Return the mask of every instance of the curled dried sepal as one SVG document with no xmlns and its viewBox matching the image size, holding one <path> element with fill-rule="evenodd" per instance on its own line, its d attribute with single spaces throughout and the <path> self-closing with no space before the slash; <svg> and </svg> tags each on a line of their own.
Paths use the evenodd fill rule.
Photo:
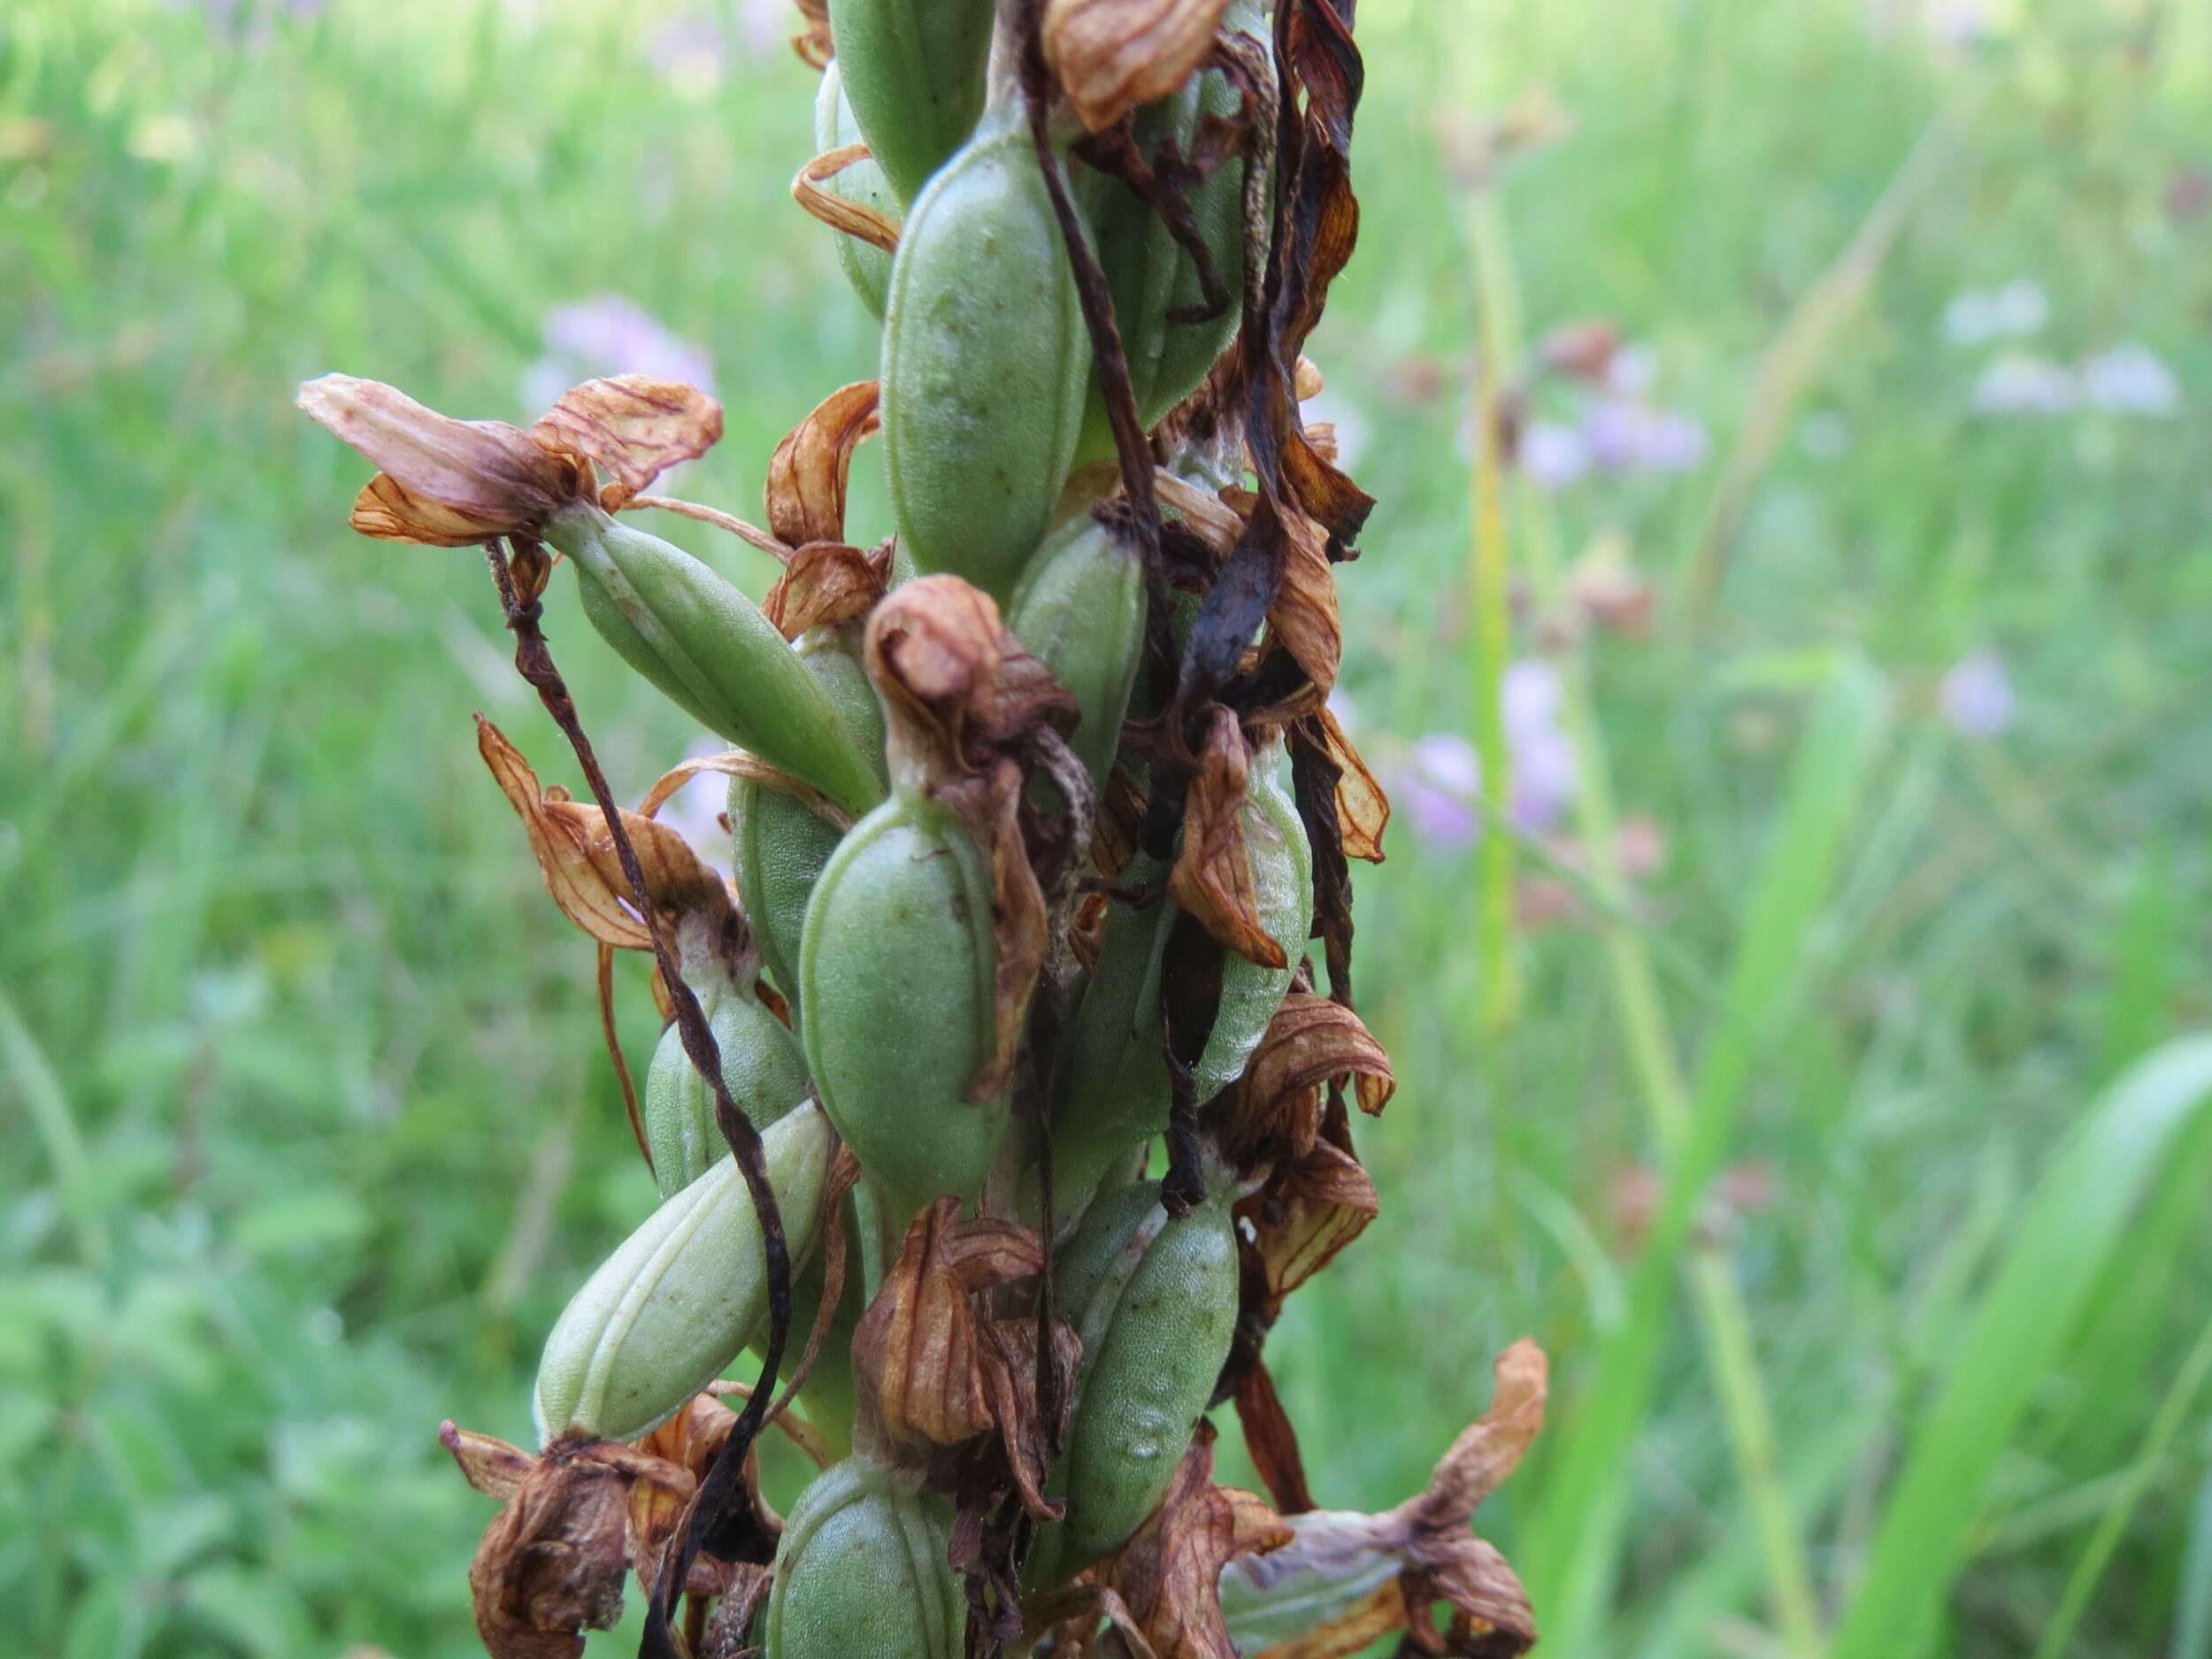
<svg viewBox="0 0 2212 1659">
<path fill-rule="evenodd" d="M 890 542 L 869 551 L 835 541 L 814 541 L 798 548 L 763 602 L 763 612 L 789 639 L 795 640 L 810 628 L 836 626 L 863 618 L 882 597 L 890 583 Z"/>
<path fill-rule="evenodd" d="M 1353 1010 L 1312 992 L 1294 990 L 1286 995 L 1240 1080 L 1225 1097 L 1217 1131 L 1226 1156 L 1250 1168 L 1285 1148 L 1293 1158 L 1302 1158 L 1316 1147 L 1324 1118 L 1326 1084 L 1334 1079 L 1355 1078 L 1359 1103 L 1370 1115 L 1380 1112 L 1395 1087 L 1387 1054 Z"/>
<path fill-rule="evenodd" d="M 796 0 L 804 23 L 801 32 L 791 37 L 791 44 L 801 60 L 817 70 L 824 69 L 833 55 L 834 48 L 829 20 L 826 0 Z"/>
<path fill-rule="evenodd" d="M 1113 124 L 1137 105 L 1164 97 L 1177 90 L 1209 53 L 1228 0 L 1046 0 L 1041 37 L 1047 61 L 1088 130 L 1095 132 Z"/>
<path fill-rule="evenodd" d="M 822 188 L 826 180 L 858 162 L 870 158 L 871 152 L 864 143 L 841 145 L 812 158 L 795 174 L 791 188 L 794 199 L 810 214 L 832 227 L 888 252 L 896 252 L 902 227 L 880 211 L 866 204 Z"/>
<path fill-rule="evenodd" d="M 1239 1216 L 1252 1224 L 1258 1257 L 1264 1270 L 1267 1301 L 1272 1309 L 1319 1271 L 1370 1224 L 1380 1209 L 1373 1182 L 1349 1150 L 1324 1137 L 1296 1162 L 1278 1167 L 1261 1192 L 1240 1204 Z"/>
<path fill-rule="evenodd" d="M 678 1502 L 687 1502 L 697 1485 L 692 1473 L 672 1462 L 629 1446 L 575 1436 L 556 1440 L 537 1458 L 490 1437 L 460 1432 L 449 1421 L 440 1437 L 473 1486 L 505 1501 L 480 1541 L 469 1573 L 479 1632 L 492 1659 L 578 1659 L 584 1650 L 583 1630 L 611 1628 L 621 1614 L 623 1578 L 635 1553 L 630 1514 L 638 1486 L 660 1486 Z"/>
<path fill-rule="evenodd" d="M 651 949 L 650 932 L 631 902 L 629 887 L 600 808 L 574 802 L 560 787 L 543 788 L 523 757 L 491 721 L 477 716 L 479 752 L 522 821 L 549 892 L 565 916 L 601 943 L 618 949 Z M 692 918 L 704 923 L 709 938 L 721 941 L 733 915 L 726 887 L 676 831 L 652 819 L 626 811 L 622 819 L 642 866 L 649 900 L 672 920 Z M 692 931 L 679 927 L 680 939 Z"/>
<path fill-rule="evenodd" d="M 1234 712 L 1217 704 L 1206 731 L 1185 809 L 1183 844 L 1169 881 L 1170 894 L 1221 944 L 1265 968 L 1282 969 L 1289 964 L 1283 945 L 1268 933 L 1254 882 L 1242 810 L 1248 789 L 1251 751 Z"/>
<path fill-rule="evenodd" d="M 866 380 L 849 384 L 830 394 L 778 445 L 769 465 L 764 494 L 769 523 L 775 534 L 795 549 L 814 541 L 842 542 L 851 456 L 859 443 L 879 429 L 878 382 Z"/>
<path fill-rule="evenodd" d="M 1278 641 L 1297 663 L 1313 688 L 1306 699 L 1317 706 L 1335 684 L 1342 648 L 1342 634 L 1332 563 L 1327 557 L 1325 532 L 1313 519 L 1295 511 L 1285 518 L 1286 559 L 1282 580 L 1268 612 L 1268 622 Z"/>
<path fill-rule="evenodd" d="M 595 464 L 608 479 L 599 490 L 599 503 L 609 512 L 619 511 L 668 468 L 701 456 L 723 435 L 723 411 L 719 403 L 695 387 L 637 374 L 625 374 L 588 381 L 568 391 L 532 427 L 528 436 L 552 453 L 579 455 Z"/>
<path fill-rule="evenodd" d="M 1056 1443 L 1065 1424 L 1046 1425 L 1038 1408 L 1036 1325 L 1031 1319 L 989 1319 L 979 1310 L 990 1291 L 1039 1274 L 1044 1257 L 1037 1235 L 1011 1222 L 985 1218 L 961 1223 L 958 1199 L 948 1196 L 921 1210 L 907 1230 L 900 1257 L 855 1332 L 853 1356 L 860 1397 L 860 1440 L 879 1456 L 945 1487 L 980 1479 L 985 1486 L 1011 1485 L 1037 1519 L 1055 1519 L 1060 1509 L 1043 1494 L 1049 1443 Z M 1064 1378 L 1072 1374 L 1080 1345 L 1065 1323 L 1054 1322 L 1055 1363 Z M 1052 1390 L 1064 1408 L 1068 1389 Z"/>
<path fill-rule="evenodd" d="M 1278 1548 L 1293 1540 L 1293 1530 L 1264 1502 L 1249 1493 L 1213 1484 L 1212 1425 L 1202 1422 L 1179 1466 L 1168 1494 L 1153 1514 L 1121 1549 L 1092 1569 L 1091 1578 L 1118 1595 L 1159 1659 L 1236 1659 L 1223 1617 L 1217 1587 L 1223 1570 L 1233 1562 Z"/>
<path fill-rule="evenodd" d="M 611 511 L 627 503 L 666 467 L 703 453 L 722 434 L 721 406 L 694 388 L 632 374 L 587 382 L 566 394 L 528 433 L 498 421 L 460 421 L 429 410 L 388 384 L 332 373 L 301 386 L 297 405 L 380 469 L 357 497 L 350 521 L 357 531 L 374 538 L 440 546 L 473 545 L 501 535 L 538 540 L 552 518 L 580 502 L 603 503 Z M 603 491 L 595 471 L 595 462 L 611 475 Z"/>
<path fill-rule="evenodd" d="M 562 507 L 595 488 L 590 468 L 583 457 L 546 446 L 502 421 L 459 421 L 431 411 L 388 385 L 334 373 L 301 386 L 297 406 L 381 469 L 357 498 L 350 520 L 355 529 L 372 537 L 441 546 L 472 545 L 495 536 L 529 533 Z"/>
<path fill-rule="evenodd" d="M 1394 1629 L 1405 1629 L 1407 1647 L 1417 1652 L 1501 1659 L 1525 1653 L 1537 1639 L 1533 1618 L 1517 1577 L 1500 1553 L 1470 1529 L 1472 1512 L 1516 1468 L 1543 1423 L 1548 1364 L 1535 1343 L 1524 1338 L 1496 1361 L 1497 1388 L 1490 1409 L 1460 1435 L 1436 1468 L 1428 1488 L 1393 1509 L 1372 1515 L 1317 1511 L 1293 1519 L 1294 1538 L 1280 1550 L 1231 1565 L 1220 1582 L 1221 1598 L 1240 1649 L 1265 1659 L 1345 1659 Z M 1440 1602 L 1450 1615 L 1440 1630 L 1434 1610 Z"/>
<path fill-rule="evenodd" d="M 1384 859 L 1383 836 L 1390 817 L 1389 803 L 1379 783 L 1361 757 L 1334 713 L 1325 706 L 1306 717 L 1319 739 L 1319 747 L 1338 772 L 1334 793 L 1335 811 L 1345 856 L 1378 864 Z"/>
</svg>

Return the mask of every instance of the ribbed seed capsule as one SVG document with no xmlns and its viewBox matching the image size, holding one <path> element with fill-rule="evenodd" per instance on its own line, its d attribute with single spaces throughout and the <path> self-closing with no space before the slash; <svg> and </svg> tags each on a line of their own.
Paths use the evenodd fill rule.
<svg viewBox="0 0 2212 1659">
<path fill-rule="evenodd" d="M 1003 601 L 1048 527 L 1071 468 L 1083 422 L 1091 353 L 1072 275 L 1031 136 L 1013 113 L 995 111 L 912 204 L 894 265 L 885 322 L 881 382 L 882 432 L 890 498 L 901 541 L 922 572 L 956 572 Z"/>
<path fill-rule="evenodd" d="M 763 1632 L 766 1659 L 955 1659 L 964 1651 L 965 1594 L 949 1563 L 951 1506 L 940 1495 L 906 1490 L 876 1463 L 853 1456 L 818 1476 L 793 1507 L 780 1543 Z"/>
<path fill-rule="evenodd" d="M 860 238 L 840 232 L 837 241 L 840 262 L 851 286 L 871 314 L 879 319 L 884 316 L 892 254 Z M 816 142 L 818 151 L 824 153 L 848 144 L 864 142 L 843 92 L 841 63 L 833 58 L 825 69 L 816 106 Z M 900 217 L 901 202 L 873 157 L 845 167 L 825 181 L 824 188 L 838 196 L 878 210 L 895 222 Z"/>
<path fill-rule="evenodd" d="M 1079 1210 L 1108 1169 L 1165 1127 L 1171 1098 L 1163 1045 L 1160 995 L 1164 950 L 1180 909 L 1164 895 L 1148 907 L 1117 902 L 1109 916 L 1096 963 L 1067 1031 L 1061 1099 L 1053 1118 L 1056 1202 L 1063 1217 Z M 1165 879 L 1166 864 L 1140 853 L 1121 879 L 1125 886 L 1148 886 Z"/>
<path fill-rule="evenodd" d="M 750 924 L 765 968 L 797 1011 L 797 971 L 805 912 L 816 883 L 843 833 L 789 792 L 748 779 L 733 778 L 726 803 L 733 832 L 733 870 L 741 907 Z M 796 655 L 832 704 L 848 736 L 869 760 L 879 779 L 884 777 L 884 714 L 845 628 L 821 628 L 804 633 L 796 643 Z"/>
<path fill-rule="evenodd" d="M 984 108 L 986 73 L 994 14 L 994 0 L 829 0 L 830 20 L 847 97 L 865 142 L 902 201 L 911 201 L 930 177 L 968 138 Z"/>
<path fill-rule="evenodd" d="M 1008 607 L 1007 622 L 1019 640 L 1076 698 L 1081 718 L 1071 741 L 1097 788 L 1102 788 L 1114 757 L 1141 653 L 1146 610 L 1145 579 L 1141 560 L 1108 527 L 1085 511 L 1054 533 L 1032 557 Z"/>
<path fill-rule="evenodd" d="M 991 876 L 970 834 L 951 810 L 902 790 L 853 828 L 822 873 L 806 916 L 799 970 L 802 1041 L 823 1105 L 871 1179 L 885 1190 L 901 1224 L 925 1202 L 948 1192 L 973 1199 L 995 1155 L 1009 1117 L 1006 1100 L 971 1104 L 964 1092 L 991 1055 L 995 1027 L 995 948 Z"/>
<path fill-rule="evenodd" d="M 842 728 L 829 701 L 780 633 L 743 593 L 703 564 L 665 541 L 611 518 L 595 506 L 580 505 L 551 520 L 547 539 L 575 565 L 586 618 L 626 661 L 703 724 L 779 768 L 810 784 L 852 813 L 864 812 L 882 794 L 876 770 Z"/>
<path fill-rule="evenodd" d="M 800 1104 L 808 1094 L 808 1073 L 795 1036 L 759 999 L 751 982 L 740 985 L 718 964 L 690 980 L 718 1047 L 723 1079 L 733 1098 L 757 1128 L 764 1130 Z M 657 1182 L 664 1199 L 674 1196 L 709 1170 L 726 1153 L 726 1144 L 718 1125 L 715 1095 L 684 1050 L 680 1028 L 672 1024 L 664 1033 L 649 1070 L 641 1113 Z"/>
<path fill-rule="evenodd" d="M 1084 1344 L 1067 1446 L 1051 1489 L 1067 1502 L 1065 1518 L 1041 1531 L 1028 1578 L 1034 1587 L 1064 1580 L 1125 1542 L 1164 1496 L 1226 1359 L 1238 1311 L 1238 1270 L 1231 1186 L 1217 1177 L 1208 1181 L 1208 1198 L 1182 1217 L 1169 1217 L 1158 1203 L 1158 1184 L 1141 1182 L 1103 1202 L 1079 1229 L 1057 1279 Z"/>
<path fill-rule="evenodd" d="M 1230 299 L 1221 313 L 1201 323 L 1170 322 L 1170 311 L 1200 307 L 1206 298 L 1196 263 L 1175 238 L 1164 219 L 1134 192 L 1118 182 L 1105 182 L 1096 230 L 1101 258 L 1109 280 L 1140 420 L 1148 429 L 1194 389 L 1237 331 L 1244 265 L 1243 190 L 1245 163 L 1240 158 L 1225 163 L 1188 195 L 1187 202 Z M 1148 158 L 1157 155 L 1164 142 L 1188 158 L 1206 115 L 1233 115 L 1240 96 L 1218 71 L 1194 75 L 1177 93 L 1140 109 L 1133 117 L 1133 138 Z"/>
<path fill-rule="evenodd" d="M 1268 969 L 1232 950 L 1225 955 L 1217 1011 L 1204 1048 L 1194 1069 L 1196 1100 L 1202 1104 L 1241 1074 L 1283 1000 L 1311 929 L 1313 881 L 1310 845 L 1295 808 L 1273 775 L 1279 750 L 1271 749 L 1253 758 L 1242 823 L 1258 912 L 1266 933 L 1282 947 L 1287 966 Z"/>
<path fill-rule="evenodd" d="M 658 1209 L 592 1275 L 556 1323 L 541 1361 L 534 1405 L 541 1441 L 573 1429 L 606 1440 L 632 1440 L 673 1415 L 741 1352 L 767 1316 L 767 1287 L 761 1227 L 733 1156 L 726 1156 Z M 769 1176 L 795 1271 L 804 1264 L 817 1243 L 834 1136 L 821 1113 L 810 1103 L 783 1118 L 763 1134 Z"/>
</svg>

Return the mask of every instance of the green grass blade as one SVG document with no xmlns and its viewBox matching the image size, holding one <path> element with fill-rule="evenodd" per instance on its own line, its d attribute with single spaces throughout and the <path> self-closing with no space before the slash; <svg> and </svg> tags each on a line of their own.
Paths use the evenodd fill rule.
<svg viewBox="0 0 2212 1659">
<path fill-rule="evenodd" d="M 2212 1035 L 2170 1042 L 2135 1067 L 2110 1088 L 2061 1148 L 2023 1213 L 2010 1248 L 1960 1341 L 1957 1360 L 1916 1429 L 1907 1460 L 1885 1508 L 1868 1563 L 1837 1636 L 1832 1659 L 1895 1659 L 1901 1632 L 1927 1629 L 1964 1558 L 1968 1535 L 1981 1509 L 1988 1477 L 2085 1310 L 2089 1291 L 2117 1248 L 2147 1184 L 2212 1094 Z"/>
<path fill-rule="evenodd" d="M 2212 1659 L 2212 1471 L 2207 1471 L 2192 1504 L 2187 1535 L 2184 1547 L 2173 1638 L 2169 1650 L 2169 1659 Z"/>
<path fill-rule="evenodd" d="M 1628 1319 L 1601 1351 L 1587 1394 L 1559 1417 L 1560 1462 L 1552 1467 L 1520 1562 L 1534 1605 L 1544 1609 L 1553 1642 L 1563 1652 L 1586 1652 L 1596 1647 L 1621 1550 L 1634 1471 L 1631 1450 L 1645 1416 L 1688 1250 L 1697 1203 L 1726 1154 L 1753 1064 L 1795 960 L 1830 892 L 1846 829 L 1863 803 L 1888 700 L 1879 679 L 1860 660 L 1837 660 L 1809 714 L 1763 864 L 1745 915 L 1715 1030 L 1701 1059 L 1686 1133 L 1670 1141 L 1664 1202 L 1632 1281 Z"/>
</svg>

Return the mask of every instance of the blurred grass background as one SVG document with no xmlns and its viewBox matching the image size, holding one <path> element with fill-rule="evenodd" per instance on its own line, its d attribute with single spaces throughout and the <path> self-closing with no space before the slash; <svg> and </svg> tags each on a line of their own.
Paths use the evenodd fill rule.
<svg viewBox="0 0 2212 1659">
<path fill-rule="evenodd" d="M 1480 1524 L 1523 1567 L 1559 1655 L 2212 1655 L 2207 1082 L 2208 853 L 2205 618 L 2212 612 L 2212 8 L 2201 1 L 1422 4 L 1365 0 L 1361 249 L 1312 347 L 1356 472 L 1382 503 L 1343 581 L 1349 711 L 1401 799 L 1387 864 L 1359 879 L 1360 992 L 1402 1086 L 1363 1142 L 1386 1208 L 1360 1244 L 1294 1302 L 1269 1349 L 1325 1503 L 1394 1502 L 1487 1397 L 1490 1357 L 1526 1332 L 1555 1357 L 1553 1427 Z M 786 186 L 810 150 L 811 76 L 783 47 L 780 9 L 479 0 L 181 4 L 17 0 L 0 19 L 0 1577 L 8 1650 L 43 1655 L 471 1654 L 465 1563 L 488 1513 L 434 1445 L 441 1417 L 523 1440 L 534 1345 L 576 1282 L 651 1202 L 595 1029 L 588 949 L 553 910 L 471 742 L 480 708 L 558 779 L 557 741 L 510 672 L 475 557 L 362 541 L 343 526 L 362 466 L 289 407 L 296 382 L 333 368 L 393 381 L 451 413 L 524 419 L 529 380 L 656 365 L 590 361 L 559 309 L 623 297 L 710 364 L 729 430 L 680 493 L 751 511 L 772 445 L 831 387 L 872 373 L 873 330 Z M 1508 649 L 1476 650 L 1467 434 L 1479 316 L 1498 386 L 1558 327 L 1602 318 L 1632 342 L 1641 457 L 1605 449 L 1622 402 L 1555 373 L 1534 384 L 1487 568 Z M 1509 659 L 1545 693 L 1523 773 L 1563 745 L 1569 780 L 1518 842 L 1471 842 L 1464 739 Z M 557 606 L 550 626 L 618 788 L 637 795 L 694 735 Z M 655 526 L 762 589 L 766 559 L 672 520 Z M 633 976 L 626 1033 L 641 1056 L 653 1017 Z"/>
</svg>

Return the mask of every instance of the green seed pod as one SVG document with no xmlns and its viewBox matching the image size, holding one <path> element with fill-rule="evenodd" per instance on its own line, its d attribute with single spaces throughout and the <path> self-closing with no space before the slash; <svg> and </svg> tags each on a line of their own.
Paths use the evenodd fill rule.
<svg viewBox="0 0 2212 1659">
<path fill-rule="evenodd" d="M 720 1051 L 722 1078 L 733 1098 L 757 1128 L 764 1130 L 804 1101 L 809 1088 L 805 1064 L 794 1035 L 757 995 L 753 979 L 739 985 L 718 964 L 690 981 Z M 664 1199 L 672 1198 L 711 1167 L 727 1148 L 718 1123 L 715 1096 L 683 1048 L 680 1028 L 671 1024 L 657 1047 L 647 1077 L 641 1113 L 657 1181 Z"/>
<path fill-rule="evenodd" d="M 1014 114 L 995 111 L 912 205 L 892 270 L 880 379 L 882 433 L 890 499 L 900 539 L 921 572 L 956 573 L 1003 600 L 1052 522 L 1082 429 L 1091 352 L 1072 275 L 1030 134 Z"/>
<path fill-rule="evenodd" d="M 693 716 L 729 741 L 812 785 L 852 813 L 866 811 L 882 794 L 876 770 L 840 724 L 827 698 L 779 632 L 743 593 L 701 562 L 658 538 L 613 519 L 595 506 L 578 505 L 551 520 L 547 539 L 575 565 L 585 616 L 626 660 Z"/>
<path fill-rule="evenodd" d="M 1242 821 L 1259 915 L 1267 933 L 1282 947 L 1287 964 L 1280 969 L 1264 968 L 1234 951 L 1225 952 L 1217 1012 L 1204 1048 L 1194 1069 L 1196 1100 L 1202 1104 L 1240 1075 L 1281 1003 L 1310 933 L 1313 888 L 1311 849 L 1297 810 L 1273 775 L 1278 750 L 1271 749 L 1253 757 Z"/>
<path fill-rule="evenodd" d="M 1197 324 L 1170 322 L 1171 311 L 1202 306 L 1205 296 L 1196 263 L 1175 238 L 1164 219 L 1133 191 L 1110 179 L 1102 182 L 1096 224 L 1102 263 L 1108 276 L 1140 420 L 1148 429 L 1194 389 L 1237 331 L 1244 265 L 1243 193 L 1244 162 L 1236 158 L 1220 166 L 1188 196 L 1188 204 L 1231 300 L 1218 315 Z M 1240 96 L 1218 71 L 1194 75 L 1176 93 L 1137 111 L 1132 136 L 1147 157 L 1156 156 L 1164 142 L 1187 158 L 1206 114 L 1233 115 Z"/>
<path fill-rule="evenodd" d="M 847 97 L 864 140 L 902 201 L 911 201 L 934 172 L 967 140 L 984 108 L 987 69 L 995 7 L 993 0 L 830 0 L 830 22 Z"/>
<path fill-rule="evenodd" d="M 728 792 L 728 809 L 733 839 L 733 872 L 740 899 L 769 973 L 796 1010 L 798 964 L 805 910 L 816 882 L 841 837 L 841 832 L 790 793 L 754 780 L 734 778 Z M 856 626 L 809 630 L 796 643 L 796 655 L 831 703 L 846 731 L 881 778 L 888 776 L 884 765 L 884 715 L 880 703 L 868 680 L 851 635 Z"/>
<path fill-rule="evenodd" d="M 534 1407 L 541 1442 L 576 1429 L 600 1439 L 632 1440 L 671 1417 L 742 1352 L 767 1316 L 767 1286 L 761 1229 L 735 1157 L 727 1155 L 659 1208 L 596 1270 L 557 1320 L 548 1340 L 537 1378 Z M 763 1134 L 768 1171 L 795 1271 L 804 1265 L 817 1242 L 834 1135 L 820 1112 L 810 1104 L 784 1117 Z"/>
<path fill-rule="evenodd" d="M 1018 639 L 1073 694 L 1082 714 L 1071 742 L 1098 788 L 1102 788 L 1114 757 L 1141 654 L 1146 611 L 1145 576 L 1139 558 L 1088 511 L 1080 511 L 1034 553 L 1010 603 L 1006 620 Z"/>
<path fill-rule="evenodd" d="M 964 1651 L 965 1594 L 949 1561 L 952 1506 L 940 1495 L 907 1490 L 880 1466 L 864 1457 L 851 1457 L 826 1471 L 806 1488 L 789 1515 L 780 1545 L 763 1628 L 766 1659 L 955 1659 Z"/>
<path fill-rule="evenodd" d="M 727 805 L 733 830 L 733 872 L 740 899 L 768 972 L 798 1014 L 797 971 L 806 908 L 820 875 L 841 840 L 841 832 L 796 796 L 769 785 L 737 777 L 731 781 Z"/>
<path fill-rule="evenodd" d="M 1066 1501 L 1066 1517 L 1040 1532 L 1029 1582 L 1037 1587 L 1069 1578 L 1125 1541 L 1165 1494 L 1194 1427 L 1208 1403 L 1229 1351 L 1238 1310 L 1239 1279 L 1231 1186 L 1217 1176 L 1208 1182 L 1208 1198 L 1182 1217 L 1170 1217 L 1159 1205 L 1157 1183 L 1140 1183 L 1101 1204 L 1071 1244 L 1058 1279 L 1084 1343 L 1066 1450 L 1051 1489 Z"/>
<path fill-rule="evenodd" d="M 1063 1219 L 1079 1210 L 1109 1169 L 1164 1129 L 1171 1100 L 1160 1012 L 1160 983 L 1164 948 L 1180 909 L 1164 895 L 1148 908 L 1118 903 L 1109 915 L 1098 956 L 1066 1035 L 1061 1098 L 1054 1117 L 1055 1203 Z M 1148 885 L 1165 879 L 1167 865 L 1140 853 L 1121 879 L 1128 885 Z"/>
<path fill-rule="evenodd" d="M 838 256 L 848 280 L 871 314 L 880 320 L 884 314 L 892 254 L 858 237 L 839 232 Z M 864 142 L 842 89 L 841 65 L 834 58 L 825 69 L 816 106 L 816 145 L 823 154 L 850 143 Z M 902 204 L 873 157 L 848 166 L 823 182 L 826 190 L 876 210 L 896 222 Z"/>
<path fill-rule="evenodd" d="M 955 812 L 917 794 L 900 791 L 853 828 L 823 871 L 806 915 L 799 969 L 802 1042 L 824 1107 L 866 1171 L 887 1194 L 901 1225 L 925 1202 L 947 1192 L 974 1199 L 996 1153 L 1010 1112 L 1004 1098 L 979 1105 L 964 1099 L 971 1081 L 987 1063 L 995 1045 L 995 952 L 991 872 Z"/>
</svg>

